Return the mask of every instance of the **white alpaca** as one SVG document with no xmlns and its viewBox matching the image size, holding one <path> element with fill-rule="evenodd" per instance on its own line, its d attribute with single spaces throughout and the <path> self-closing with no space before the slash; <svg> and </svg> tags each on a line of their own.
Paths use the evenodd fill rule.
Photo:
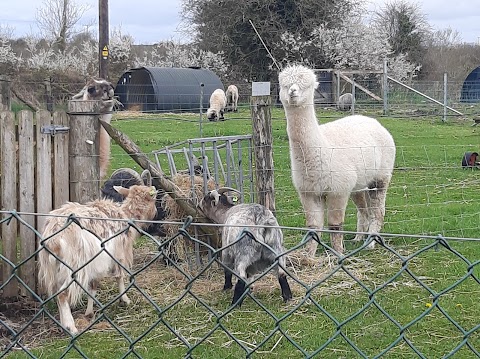
<svg viewBox="0 0 480 359">
<path fill-rule="evenodd" d="M 109 82 L 102 79 L 91 79 L 80 92 L 72 97 L 72 99 L 80 99 L 85 101 L 90 100 L 101 100 L 102 102 L 101 113 L 105 113 L 99 118 L 108 123 L 111 122 L 113 106 L 114 106 L 114 86 Z M 110 161 L 110 137 L 104 128 L 100 125 L 99 146 L 99 157 L 100 179 L 103 179 L 106 175 Z"/>
<path fill-rule="evenodd" d="M 311 228 L 322 229 L 324 224 L 324 211 L 327 210 L 327 223 L 330 230 L 342 231 L 348 199 L 350 196 L 357 207 L 357 232 L 377 233 L 381 230 L 384 222 L 386 192 L 391 179 L 396 152 L 394 140 L 388 131 L 375 119 L 358 115 L 350 116 L 322 125 L 318 124 L 314 107 L 314 90 L 318 84 L 313 70 L 299 65 L 293 65 L 286 68 L 279 74 L 280 98 L 284 108 L 287 120 L 287 131 L 289 140 L 293 183 L 298 193 L 306 215 L 307 226 Z M 331 233 L 331 242 L 334 250 L 343 254 L 343 233 Z M 311 255 L 315 254 L 317 243 L 311 240 L 306 247 Z M 355 240 L 363 240 L 363 235 L 357 234 Z M 370 249 L 375 245 L 372 241 Z"/>
</svg>

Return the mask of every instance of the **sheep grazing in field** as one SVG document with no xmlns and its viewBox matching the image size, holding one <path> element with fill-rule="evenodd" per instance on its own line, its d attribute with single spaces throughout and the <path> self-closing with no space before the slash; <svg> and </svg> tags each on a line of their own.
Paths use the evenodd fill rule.
<svg viewBox="0 0 480 359">
<path fill-rule="evenodd" d="M 111 83 L 103 79 L 91 79 L 78 94 L 74 95 L 71 99 L 78 100 L 101 100 L 103 104 L 100 112 L 104 114 L 99 118 L 107 123 L 111 123 L 112 112 L 114 104 L 114 88 Z M 104 128 L 100 125 L 99 146 L 99 155 L 100 175 L 100 179 L 104 178 L 107 172 L 110 161 L 110 137 Z"/>
<path fill-rule="evenodd" d="M 222 89 L 216 89 L 211 95 L 209 104 L 211 104 L 207 111 L 206 115 L 208 120 L 213 121 L 224 120 L 224 110 L 226 106 L 227 99 L 225 93 Z"/>
<path fill-rule="evenodd" d="M 133 260 L 133 244 L 135 239 L 139 237 L 139 232 L 133 228 L 126 228 L 128 219 L 143 221 L 153 220 L 156 212 L 155 201 L 157 190 L 152 186 L 135 185 L 129 188 L 114 187 L 125 198 L 121 205 L 110 200 L 97 200 L 84 204 L 68 202 L 60 208 L 49 213 L 53 216 L 47 219 L 40 244 L 41 248 L 38 254 L 39 281 L 49 298 L 55 294 L 62 326 L 72 334 L 78 333 L 70 308 L 79 303 L 83 294 L 88 291 L 88 300 L 85 316 L 93 315 L 93 300 L 99 280 L 106 277 L 116 277 L 122 302 L 129 304 L 130 300 L 125 293 L 124 270 L 131 267 Z M 76 215 L 74 221 L 66 221 L 64 216 Z M 144 228 L 147 224 L 139 222 L 138 227 Z"/>
<path fill-rule="evenodd" d="M 355 101 L 353 95 L 350 93 L 346 93 L 344 94 L 343 94 L 339 97 L 338 102 L 337 108 L 342 111 L 346 111 L 351 110 L 352 106 L 353 105 Z"/>
<path fill-rule="evenodd" d="M 237 112 L 237 110 L 239 94 L 237 86 L 233 85 L 229 85 L 226 92 L 226 110 L 228 111 L 232 111 Z"/>
<path fill-rule="evenodd" d="M 149 171 L 145 170 L 141 175 L 133 169 L 127 168 L 121 168 L 114 171 L 110 177 L 106 180 L 101 188 L 101 197 L 104 199 L 110 199 L 116 202 L 123 202 L 124 198 L 120 193 L 116 191 L 115 187 L 120 186 L 128 189 L 134 185 L 152 185 L 148 181 Z M 156 221 L 161 221 L 165 219 L 166 214 L 164 209 L 162 206 L 162 196 L 166 193 L 161 189 L 157 189 L 156 207 L 157 211 L 156 215 L 153 220 Z M 152 236 L 165 237 L 165 230 L 162 223 L 150 223 L 145 231 Z"/>
<path fill-rule="evenodd" d="M 273 213 L 264 206 L 257 204 L 236 204 L 235 197 L 228 196 L 224 193 L 237 190 L 229 188 L 222 188 L 218 190 L 213 190 L 206 194 L 198 205 L 206 217 L 219 224 L 224 224 L 222 232 L 222 262 L 225 266 L 225 279 L 224 290 L 232 288 L 232 271 L 239 276 L 234 291 L 232 305 L 238 301 L 240 306 L 243 300 L 239 301 L 245 290 L 245 286 L 253 281 L 256 274 L 260 274 L 278 260 L 278 264 L 274 268 L 277 275 L 284 301 L 290 300 L 292 295 L 285 272 L 285 257 L 280 255 L 285 252 L 283 245 L 283 234 Z M 246 230 L 249 234 L 242 234 Z M 256 227 L 245 227 L 251 225 Z"/>
<path fill-rule="evenodd" d="M 350 116 L 322 125 L 318 124 L 313 103 L 314 90 L 317 85 L 315 74 L 312 70 L 300 65 L 291 65 L 279 73 L 280 97 L 286 115 L 291 161 L 293 183 L 298 193 L 306 215 L 307 227 L 323 230 L 325 208 L 327 212 L 328 229 L 342 231 L 348 198 L 351 197 L 357 208 L 357 232 L 377 233 L 381 230 L 384 222 L 386 192 L 392 176 L 396 150 L 394 141 L 390 133 L 375 119 L 359 115 Z M 332 249 L 340 253 L 344 252 L 342 233 L 331 232 Z M 310 254 L 314 256 L 318 243 L 312 240 L 306 245 Z M 358 233 L 354 240 L 362 240 L 364 236 Z M 374 241 L 368 246 L 373 249 Z"/>
</svg>

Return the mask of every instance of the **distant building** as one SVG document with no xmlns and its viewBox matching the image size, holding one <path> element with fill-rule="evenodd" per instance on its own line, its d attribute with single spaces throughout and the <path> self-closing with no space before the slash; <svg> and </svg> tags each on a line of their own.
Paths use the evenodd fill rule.
<svg viewBox="0 0 480 359">
<path fill-rule="evenodd" d="M 115 90 L 115 94 L 123 105 L 125 110 L 132 110 L 146 112 L 200 112 L 201 103 L 204 111 L 209 107 L 209 100 L 210 96 L 214 90 L 219 88 L 224 90 L 224 87 L 219 77 L 212 70 L 197 68 L 142 67 L 128 70 L 121 76 L 117 83 Z M 200 100 L 203 92 L 203 100 Z"/>
<path fill-rule="evenodd" d="M 463 84 L 461 92 L 460 101 L 467 103 L 473 103 L 480 102 L 480 65 L 470 73 L 466 78 Z"/>
</svg>

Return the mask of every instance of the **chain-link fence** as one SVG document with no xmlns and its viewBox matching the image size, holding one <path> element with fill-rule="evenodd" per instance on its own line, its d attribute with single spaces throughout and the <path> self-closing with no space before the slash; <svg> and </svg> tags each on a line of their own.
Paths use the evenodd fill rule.
<svg viewBox="0 0 480 359">
<path fill-rule="evenodd" d="M 35 233 L 38 249 L 34 255 L 15 264 L 0 255 L 0 267 L 11 274 L 6 282 L 0 284 L 0 290 L 15 282 L 27 295 L 0 303 L 0 354 L 12 358 L 78 358 L 112 358 L 116 357 L 157 358 L 177 357 L 198 358 L 268 358 L 280 356 L 291 358 L 372 358 L 377 357 L 400 358 L 478 357 L 480 352 L 480 331 L 478 298 L 480 293 L 478 239 L 465 240 L 454 238 L 384 234 L 368 236 L 364 243 L 352 243 L 353 233 L 345 232 L 347 250 L 343 256 L 329 248 L 328 233 L 322 239 L 309 229 L 282 227 L 285 239 L 286 274 L 294 295 L 291 301 L 283 303 L 277 281 L 267 270 L 256 277 L 243 294 L 243 305 L 231 304 L 232 292 L 222 290 L 224 269 L 220 259 L 225 248 L 213 249 L 193 236 L 194 222 L 177 223 L 178 233 L 162 240 L 144 235 L 135 243 L 133 267 L 126 268 L 128 281 L 125 290 L 131 301 L 127 306 L 120 306 L 121 295 L 110 279 L 103 280 L 95 298 L 89 288 L 83 288 L 94 301 L 94 317 L 84 315 L 84 306 L 78 306 L 73 314 L 79 333 L 73 336 L 61 326 L 55 301 L 61 293 L 48 296 L 39 288 L 31 288 L 18 276 L 25 264 L 48 246 L 49 238 L 44 238 L 23 219 L 30 214 L 2 212 L 1 226 L 23 226 Z M 168 258 L 165 248 L 173 244 L 183 246 L 188 252 L 198 243 L 208 248 L 210 255 L 196 268 Z M 314 240 L 320 244 L 315 258 L 308 257 L 304 252 L 305 242 Z M 79 268 L 73 268 L 70 285 L 77 281 L 76 276 L 81 269 L 93 263 L 89 261 Z M 237 241 L 253 238 L 249 228 L 245 228 Z M 60 233 L 68 226 L 79 225 L 74 217 L 68 217 Z M 58 263 L 61 259 L 54 252 L 50 251 L 51 263 Z M 373 251 L 365 249 L 372 240 L 378 243 Z M 130 221 L 126 226 L 138 231 L 138 224 Z M 269 269 L 278 265 L 278 257 Z"/>
</svg>

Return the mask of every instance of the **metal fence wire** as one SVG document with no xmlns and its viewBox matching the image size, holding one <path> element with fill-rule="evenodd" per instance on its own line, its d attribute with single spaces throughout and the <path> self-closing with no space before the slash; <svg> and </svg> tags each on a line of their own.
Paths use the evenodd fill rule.
<svg viewBox="0 0 480 359">
<path fill-rule="evenodd" d="M 58 294 L 47 296 L 28 286 L 18 274 L 25 263 L 36 257 L 48 241 L 22 218 L 24 214 L 4 211 L 0 226 L 16 225 L 28 227 L 37 236 L 38 248 L 35 254 L 15 264 L 0 255 L 1 270 L 12 273 L 0 288 L 16 282 L 28 292 L 28 296 L 0 303 L 0 356 L 40 358 L 69 357 L 93 358 L 114 357 L 157 358 L 176 357 L 193 358 L 248 357 L 264 358 L 280 356 L 291 358 L 376 358 L 380 357 L 469 358 L 480 356 L 479 259 L 468 257 L 472 247 L 478 246 L 478 240 L 459 240 L 455 238 L 383 234 L 368 235 L 364 243 L 347 243 L 347 252 L 343 255 L 333 251 L 327 239 L 308 229 L 283 227 L 286 249 L 268 269 L 257 277 L 245 288 L 243 305 L 231 304 L 231 292 L 222 293 L 223 269 L 221 255 L 225 248 L 213 248 L 194 237 L 192 218 L 178 224 L 178 231 L 174 236 L 160 240 L 144 234 L 134 246 L 134 267 L 126 268 L 128 281 L 125 291 L 132 300 L 129 306 L 118 306 L 122 294 L 110 286 L 111 280 L 104 280 L 94 300 L 96 312 L 94 318 L 86 318 L 80 309 L 73 314 L 80 333 L 73 335 L 61 327 L 55 302 Z M 212 253 L 200 268 L 192 269 L 165 256 L 165 247 L 178 242 L 190 247 L 199 243 Z M 285 270 L 293 292 L 293 301 L 282 303 L 277 282 L 269 273 L 278 263 L 281 255 L 287 258 Z M 305 243 L 312 240 L 320 244 L 314 260 L 304 254 Z M 236 240 L 242 241 L 249 237 L 259 243 L 247 226 Z M 62 229 L 79 224 L 74 216 L 69 216 Z M 77 281 L 76 274 L 90 262 L 79 268 L 72 268 L 71 284 Z M 136 222 L 128 221 L 124 230 L 140 230 Z M 370 251 L 365 249 L 374 240 L 376 248 Z M 52 260 L 61 260 L 51 252 Z"/>
</svg>

